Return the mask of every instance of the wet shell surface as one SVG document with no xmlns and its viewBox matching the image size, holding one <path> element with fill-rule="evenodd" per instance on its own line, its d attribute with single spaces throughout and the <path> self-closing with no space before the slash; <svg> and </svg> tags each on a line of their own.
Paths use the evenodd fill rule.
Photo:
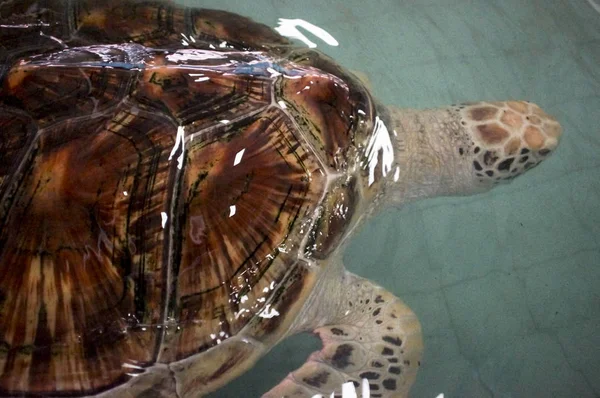
<svg viewBox="0 0 600 398">
<path fill-rule="evenodd" d="M 43 1 L 0 2 L 0 302 L 0 393 L 84 395 L 109 390 L 154 367 L 195 357 L 241 333 L 260 340 L 275 332 L 302 290 L 302 272 L 297 271 L 329 256 L 347 229 L 361 194 L 360 178 L 353 174 L 374 119 L 373 103 L 362 86 L 326 57 L 304 50 L 289 50 L 287 41 L 266 27 L 229 13 L 142 2 L 123 6 L 115 1 Z"/>
</svg>

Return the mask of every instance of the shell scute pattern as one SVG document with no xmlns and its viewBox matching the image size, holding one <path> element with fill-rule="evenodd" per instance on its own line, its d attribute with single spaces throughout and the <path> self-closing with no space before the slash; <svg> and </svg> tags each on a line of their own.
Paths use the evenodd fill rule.
<svg viewBox="0 0 600 398">
<path fill-rule="evenodd" d="M 33 117 L 39 127 L 43 127 L 66 118 L 71 118 L 75 112 L 81 115 L 89 115 L 95 112 L 102 112 L 118 104 L 123 98 L 129 86 L 132 76 L 132 72 L 120 69 L 102 68 L 93 68 L 83 69 L 71 62 L 66 62 L 56 67 L 47 67 L 48 63 L 55 62 L 50 57 L 41 56 L 30 58 L 13 67 L 8 73 L 4 80 L 3 95 L 3 103 L 10 105 L 14 104 Z M 58 62 L 78 60 L 84 61 L 96 61 L 97 56 L 90 51 L 77 51 L 73 53 L 65 53 Z M 115 51 L 117 56 L 122 55 L 122 51 Z"/>
<path fill-rule="evenodd" d="M 181 244 L 181 256 L 173 308 L 183 330 L 168 344 L 175 345 L 178 359 L 214 345 L 239 332 L 252 317 L 263 310 L 265 300 L 290 267 L 295 263 L 294 251 L 287 253 L 280 251 L 283 242 L 297 242 L 296 221 L 310 216 L 324 189 L 324 175 L 312 153 L 305 147 L 287 116 L 276 107 L 245 121 L 245 126 L 236 126 L 218 137 L 190 141 L 187 151 L 187 165 L 182 177 L 182 191 L 179 216 L 183 232 L 178 240 Z M 200 323 L 193 323 L 197 318 L 204 320 Z"/>
<path fill-rule="evenodd" d="M 309 53 L 302 61 L 285 49 L 287 41 L 267 27 L 233 14 L 210 10 L 194 10 L 156 2 L 134 2 L 127 8 L 117 1 L 41 2 L 0 2 L 2 26 L 23 25 L 23 29 L 0 28 L 0 252 L 0 317 L 10 321 L 0 323 L 0 393 L 37 394 L 58 391 L 65 394 L 86 395 L 114 388 L 125 383 L 134 387 L 137 374 L 145 373 L 148 386 L 173 383 L 165 378 L 166 363 L 178 384 L 191 391 L 222 377 L 222 373 L 259 354 L 260 348 L 242 343 L 243 335 L 265 346 L 287 327 L 315 279 L 308 271 L 315 260 L 328 256 L 352 221 L 359 191 L 357 182 L 346 175 L 353 160 L 349 155 L 357 137 L 365 137 L 374 114 L 370 95 L 328 58 Z M 221 354 L 198 361 L 197 357 L 222 344 Z M 261 316 L 276 308 L 281 316 Z"/>
<path fill-rule="evenodd" d="M 155 167 L 167 159 L 174 143 L 172 135 L 163 133 L 175 128 L 169 121 L 141 112 L 133 115 L 127 109 L 117 108 L 114 113 L 91 119 L 69 120 L 49 126 L 38 135 L 32 160 L 22 165 L 25 169 L 16 192 L 2 198 L 10 208 L 2 221 L 0 237 L 0 255 L 3 273 L 0 289 L 4 294 L 2 317 L 11 321 L 1 323 L 0 334 L 8 348 L 0 356 L 5 364 L 1 387 L 10 391 L 23 383 L 22 378 L 32 374 L 37 382 L 26 387 L 40 390 L 61 388 L 71 391 L 100 388 L 124 379 L 122 365 L 127 359 L 142 365 L 152 364 L 159 332 L 154 328 L 146 330 L 139 325 L 160 323 L 163 280 L 161 263 L 164 255 L 164 237 L 160 222 L 160 211 L 168 211 L 168 190 L 173 181 L 170 167 Z M 156 208 L 158 212 L 148 212 L 145 208 Z"/>
<path fill-rule="evenodd" d="M 36 126 L 32 119 L 27 115 L 17 110 L 0 108 L 0 129 L 3 133 L 0 136 L 0 151 L 2 155 L 0 158 L 0 197 L 5 195 L 10 196 L 9 192 L 13 192 L 17 187 L 19 178 L 16 175 L 18 167 L 19 161 L 26 158 L 27 150 L 31 148 L 36 131 Z M 2 219 L 7 210 L 8 203 L 2 203 L 3 207 L 0 207 L 0 219 Z M 10 184 L 11 179 L 14 181 Z"/>
</svg>

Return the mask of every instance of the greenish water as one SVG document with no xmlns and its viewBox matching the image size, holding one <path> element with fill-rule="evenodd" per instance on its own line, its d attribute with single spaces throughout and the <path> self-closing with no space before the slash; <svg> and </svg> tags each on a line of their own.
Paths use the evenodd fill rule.
<svg viewBox="0 0 600 398">
<path fill-rule="evenodd" d="M 600 17 L 586 0 L 506 0 L 493 2 L 485 0 L 294 1 L 286 0 L 239 2 L 223 0 L 186 1 L 190 4 L 232 10 L 275 27 L 279 18 L 302 18 L 329 31 L 340 43 L 334 48 L 314 38 L 319 48 L 350 69 L 364 71 L 370 78 L 374 92 L 383 102 L 406 107 L 432 107 L 469 100 L 527 99 L 537 103 L 562 122 L 565 134 L 557 153 L 525 176 L 490 193 L 469 198 L 440 198 L 385 212 L 370 221 L 353 240 L 344 256 L 347 269 L 377 282 L 405 300 L 421 319 L 425 340 L 425 358 L 411 396 L 432 398 L 443 392 L 448 397 L 599 397 L 600 389 Z M 211 397 L 257 397 L 280 381 L 320 345 L 310 336 L 296 336 L 277 347 L 245 375 Z"/>
</svg>

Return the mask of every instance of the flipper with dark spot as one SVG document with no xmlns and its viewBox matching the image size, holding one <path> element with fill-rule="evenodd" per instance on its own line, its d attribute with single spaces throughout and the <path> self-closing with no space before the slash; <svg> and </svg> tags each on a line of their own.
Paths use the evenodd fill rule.
<svg viewBox="0 0 600 398">
<path fill-rule="evenodd" d="M 312 354 L 303 366 L 293 372 L 277 386 L 265 394 L 262 398 L 297 397 L 309 397 L 318 394 L 329 396 L 333 393 L 340 395 L 342 383 L 365 379 L 368 383 L 372 396 L 389 397 L 405 397 L 414 380 L 422 352 L 422 341 L 420 325 L 413 312 L 396 297 L 370 282 L 345 272 L 341 288 L 345 291 L 340 295 L 338 305 L 331 307 L 330 324 L 315 328 L 314 332 L 320 337 L 323 343 L 323 349 Z"/>
</svg>

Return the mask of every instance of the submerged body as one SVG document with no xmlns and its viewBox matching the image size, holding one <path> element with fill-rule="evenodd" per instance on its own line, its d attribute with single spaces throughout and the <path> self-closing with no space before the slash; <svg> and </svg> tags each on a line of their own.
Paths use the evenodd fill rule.
<svg viewBox="0 0 600 398">
<path fill-rule="evenodd" d="M 474 103 L 427 111 L 403 110 L 380 106 L 358 79 L 318 52 L 295 48 L 269 28 L 233 14 L 153 2 L 66 2 L 43 7 L 35 1 L 0 4 L 0 395 L 198 396 L 216 389 L 243 372 L 285 336 L 304 331 L 319 333 L 325 347 L 266 395 L 271 396 L 306 396 L 331 392 L 347 381 L 369 380 L 373 396 L 404 396 L 413 382 L 422 351 L 420 327 L 415 315 L 399 299 L 372 283 L 345 271 L 341 261 L 342 245 L 367 215 L 384 206 L 436 195 L 477 193 L 518 175 L 544 158 L 556 147 L 560 125 L 533 104 L 522 102 Z"/>
</svg>

